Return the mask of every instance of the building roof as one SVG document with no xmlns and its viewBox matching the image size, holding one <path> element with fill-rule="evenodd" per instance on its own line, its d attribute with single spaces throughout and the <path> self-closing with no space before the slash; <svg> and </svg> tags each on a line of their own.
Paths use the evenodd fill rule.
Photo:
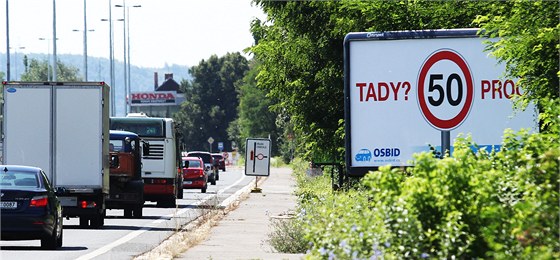
<svg viewBox="0 0 560 260">
<path fill-rule="evenodd" d="M 173 78 L 169 78 L 163 82 L 155 91 L 175 91 L 178 93 L 184 93 L 180 90 L 179 86 L 180 86 Z"/>
</svg>

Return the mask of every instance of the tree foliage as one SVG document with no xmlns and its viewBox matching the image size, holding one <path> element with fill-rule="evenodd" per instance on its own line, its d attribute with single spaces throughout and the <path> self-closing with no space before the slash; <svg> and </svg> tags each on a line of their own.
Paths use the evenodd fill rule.
<svg viewBox="0 0 560 260">
<path fill-rule="evenodd" d="M 189 71 L 193 78 L 193 81 L 185 81 L 181 82 L 181 87 L 186 95 L 187 101 L 182 104 L 180 111 L 176 113 L 176 119 L 180 126 L 180 131 L 183 137 L 184 150 L 212 150 L 214 152 L 218 151 L 218 142 L 223 142 L 225 150 L 230 150 L 231 145 L 227 133 L 227 129 L 230 123 L 237 118 L 237 107 L 238 103 L 237 86 L 238 82 L 244 77 L 248 69 L 248 61 L 239 53 L 229 53 L 222 57 L 218 57 L 214 54 L 207 60 L 202 60 L 197 66 L 193 66 Z M 210 149 L 208 140 L 211 136 L 214 140 L 213 147 Z"/>
<path fill-rule="evenodd" d="M 541 101 L 546 98 L 555 99 L 560 98 L 559 75 L 559 64 L 558 60 L 560 47 L 559 43 L 560 35 L 560 4 L 556 1 L 515 1 L 509 12 L 501 13 L 492 13 L 479 16 L 477 20 L 484 30 L 483 35 L 491 37 L 501 37 L 498 42 L 489 42 L 488 48 L 497 59 L 506 63 L 507 77 L 520 79 L 517 84 L 525 90 L 524 103 L 532 101 L 542 108 Z"/>
<path fill-rule="evenodd" d="M 283 3 L 262 1 L 265 8 L 271 8 L 276 14 L 269 17 L 272 24 L 262 24 L 257 31 L 262 38 L 254 49 L 256 53 L 265 56 L 264 70 L 258 77 L 260 86 L 270 88 L 274 91 L 293 82 L 303 81 L 299 74 L 283 74 L 277 85 L 268 85 L 275 71 L 288 71 L 293 60 L 286 60 L 282 54 L 298 48 L 287 43 L 295 29 L 286 24 L 275 26 L 277 20 L 288 21 L 298 20 L 298 12 L 286 13 L 297 6 L 301 8 L 317 5 L 335 6 L 353 17 L 338 14 L 335 19 L 342 29 L 340 34 L 362 28 L 366 31 L 447 28 L 483 25 L 483 36 L 500 37 L 499 41 L 489 44 L 489 50 L 500 60 L 507 64 L 506 76 L 520 79 L 520 84 L 527 94 L 521 101 L 538 103 L 542 131 L 537 133 L 505 131 L 501 150 L 492 152 L 477 150 L 468 137 L 456 139 L 453 156 L 439 159 L 428 153 L 415 155 L 415 166 L 405 171 L 387 166 L 367 174 L 361 181 L 361 186 L 340 193 L 325 188 L 332 180 L 326 176 L 310 178 L 299 169 L 297 194 L 300 206 L 297 223 L 305 240 L 300 243 L 308 244 L 307 257 L 314 259 L 400 259 L 404 258 L 471 259 L 560 259 L 560 221 L 559 216 L 560 182 L 558 172 L 560 168 L 560 107 L 558 55 L 559 51 L 559 6 L 557 1 L 361 1 Z M 275 42 L 284 50 L 271 51 L 275 44 L 265 45 L 271 38 L 267 32 L 284 41 Z M 289 112 L 300 111 L 293 108 L 286 108 Z M 273 93 L 282 97 L 282 91 Z M 276 67 L 272 61 L 281 62 Z M 293 97 L 288 93 L 284 98 Z"/>
<path fill-rule="evenodd" d="M 277 102 L 271 106 L 277 113 L 285 115 L 284 119 L 289 121 L 288 125 L 292 126 L 299 153 L 308 159 L 338 159 L 342 158 L 344 102 L 343 97 L 343 39 L 347 33 L 358 31 L 382 31 L 473 27 L 473 20 L 479 15 L 489 13 L 495 4 L 507 6 L 508 2 L 490 1 L 298 1 L 273 1 L 255 0 L 256 4 L 261 7 L 268 16 L 268 21 L 253 21 L 252 31 L 258 43 L 250 49 L 262 63 L 257 80 L 257 86 L 267 91 L 269 96 Z"/>
<path fill-rule="evenodd" d="M 30 61 L 25 55 L 24 60 L 25 72 L 21 76 L 21 81 L 46 81 L 50 78 L 52 78 L 53 71 L 51 66 L 47 60 L 40 60 L 32 58 Z M 65 64 L 59 60 L 57 63 L 57 81 L 80 81 L 84 80 L 79 76 L 79 69 L 70 65 Z M 49 72 L 51 75 L 49 78 Z"/>
<path fill-rule="evenodd" d="M 266 138 L 270 137 L 272 141 L 271 150 L 273 156 L 278 155 L 278 146 L 282 144 L 283 140 L 279 138 L 278 128 L 276 124 L 276 113 L 270 110 L 272 102 L 266 95 L 265 91 L 256 87 L 256 75 L 260 69 L 257 60 L 250 61 L 250 69 L 244 78 L 239 90 L 239 95 L 238 118 L 229 126 L 228 133 L 231 140 L 235 140 L 239 145 L 244 144 L 246 138 Z M 243 148 L 243 145 L 240 145 L 239 148 Z"/>
</svg>

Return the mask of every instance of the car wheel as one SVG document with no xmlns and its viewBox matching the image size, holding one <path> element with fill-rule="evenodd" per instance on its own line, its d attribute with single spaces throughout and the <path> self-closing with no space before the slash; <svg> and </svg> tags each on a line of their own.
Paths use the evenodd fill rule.
<svg viewBox="0 0 560 260">
<path fill-rule="evenodd" d="M 207 187 L 205 187 L 201 189 L 201 193 L 206 193 L 207 189 Z"/>
<path fill-rule="evenodd" d="M 58 225 L 58 222 L 53 229 L 53 230 L 52 234 L 48 237 L 44 238 L 41 239 L 41 248 L 51 250 L 56 249 L 58 244 L 58 238 L 57 236 L 58 232 L 57 232 L 59 223 Z"/>
<path fill-rule="evenodd" d="M 63 229 L 60 230 L 60 235 L 57 239 L 57 248 L 58 248 L 62 247 L 63 243 Z"/>
<path fill-rule="evenodd" d="M 219 169 L 216 173 L 216 178 L 214 179 L 219 180 Z"/>
</svg>

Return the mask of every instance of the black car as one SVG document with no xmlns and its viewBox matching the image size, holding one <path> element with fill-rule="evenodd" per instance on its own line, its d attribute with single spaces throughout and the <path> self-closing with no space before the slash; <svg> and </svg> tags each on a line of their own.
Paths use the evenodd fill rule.
<svg viewBox="0 0 560 260">
<path fill-rule="evenodd" d="M 211 154 L 212 153 L 201 151 L 191 151 L 186 154 L 187 157 L 198 157 L 202 159 L 204 163 L 204 168 L 208 175 L 208 180 L 211 184 L 212 185 L 216 185 L 216 181 L 219 180 L 219 171 L 215 164 L 214 159 Z"/>
<path fill-rule="evenodd" d="M 53 187 L 42 169 L 34 167 L 13 165 L 0 165 L 0 225 L 1 229 L 0 240 L 32 240 L 41 239 L 41 248 L 48 249 L 55 249 L 62 246 L 63 232 L 63 225 L 62 208 Z"/>
</svg>

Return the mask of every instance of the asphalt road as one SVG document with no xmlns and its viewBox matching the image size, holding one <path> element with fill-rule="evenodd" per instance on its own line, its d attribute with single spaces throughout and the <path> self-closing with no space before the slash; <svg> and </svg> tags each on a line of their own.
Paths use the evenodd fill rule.
<svg viewBox="0 0 560 260">
<path fill-rule="evenodd" d="M 123 218 L 123 210 L 108 210 L 104 227 L 100 229 L 83 229 L 79 227 L 78 218 L 71 218 L 64 221 L 63 247 L 57 250 L 52 251 L 40 249 L 40 240 L 18 241 L 0 241 L 0 259 L 38 259 L 42 260 L 89 259 L 130 259 L 152 249 L 175 232 L 182 226 L 188 223 L 208 210 L 208 205 L 213 206 L 219 205 L 225 201 L 231 201 L 230 197 L 253 181 L 254 177 L 245 176 L 241 168 L 229 168 L 224 172 L 220 172 L 220 179 L 216 185 L 209 185 L 207 193 L 201 193 L 200 189 L 184 190 L 184 199 L 177 200 L 177 208 L 158 208 L 154 203 L 146 202 L 143 212 L 143 219 Z"/>
</svg>

